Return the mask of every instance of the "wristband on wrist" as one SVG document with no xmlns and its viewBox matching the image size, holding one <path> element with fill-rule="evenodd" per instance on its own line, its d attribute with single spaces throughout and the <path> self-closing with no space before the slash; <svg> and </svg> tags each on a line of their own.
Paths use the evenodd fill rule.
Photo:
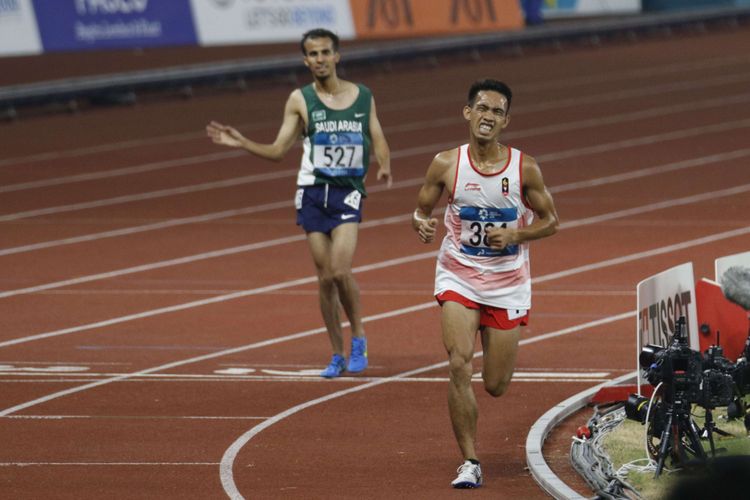
<svg viewBox="0 0 750 500">
<path fill-rule="evenodd" d="M 429 220 L 429 217 L 424 217 L 420 215 L 418 207 L 414 212 L 413 214 L 413 218 L 419 222 L 425 222 Z"/>
</svg>

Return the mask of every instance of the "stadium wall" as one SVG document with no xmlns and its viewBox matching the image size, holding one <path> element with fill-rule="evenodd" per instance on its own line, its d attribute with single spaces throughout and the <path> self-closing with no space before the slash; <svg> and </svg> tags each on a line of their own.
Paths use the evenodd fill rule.
<svg viewBox="0 0 750 500">
<path fill-rule="evenodd" d="M 204 46 L 258 44 L 297 41 L 302 32 L 315 27 L 327 27 L 344 39 L 361 40 L 471 34 L 519 30 L 524 27 L 524 16 L 521 10 L 522 0 L 281 0 L 274 2 L 262 0 L 65 0 L 0 0 L 0 56 L 34 55 L 49 52 L 144 48 L 171 46 Z M 543 0 L 542 9 L 544 17 L 613 15 L 640 12 L 642 0 Z"/>
</svg>

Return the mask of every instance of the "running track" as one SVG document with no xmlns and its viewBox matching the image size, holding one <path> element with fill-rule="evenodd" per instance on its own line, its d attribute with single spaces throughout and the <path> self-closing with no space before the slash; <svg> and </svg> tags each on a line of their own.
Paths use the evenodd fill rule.
<svg viewBox="0 0 750 500">
<path fill-rule="evenodd" d="M 345 77 L 371 85 L 392 151 L 396 183 L 390 191 L 371 180 L 356 262 L 370 346 L 371 368 L 362 376 L 325 381 L 315 376 L 331 354 L 318 312 L 314 271 L 304 239 L 293 222 L 292 198 L 299 148 L 278 165 L 212 146 L 201 129 L 211 118 L 233 123 L 256 139 L 273 140 L 290 87 L 261 88 L 243 93 L 200 94 L 190 100 L 163 100 L 72 115 L 52 115 L 1 125 L 0 190 L 0 382 L 0 496 L 7 498 L 227 498 L 451 498 L 460 495 L 447 487 L 460 460 L 447 416 L 445 358 L 439 336 L 439 311 L 430 297 L 436 246 L 420 245 L 408 224 L 420 179 L 434 154 L 464 141 L 467 134 L 460 113 L 466 90 L 474 78 L 494 75 L 514 87 L 513 120 L 504 140 L 538 158 L 563 222 L 558 236 L 532 244 L 535 299 L 531 325 L 524 331 L 514 384 L 499 401 L 484 395 L 477 383 L 480 418 L 478 445 L 487 482 L 474 498 L 546 498 L 526 470 L 523 446 L 528 427 L 551 406 L 581 390 L 634 369 L 635 286 L 640 279 L 691 260 L 697 277 L 712 277 L 714 258 L 750 248 L 750 55 L 750 28 L 555 51 L 540 49 L 519 57 L 487 52 L 479 62 L 446 57 L 437 64 L 349 71 Z"/>
</svg>

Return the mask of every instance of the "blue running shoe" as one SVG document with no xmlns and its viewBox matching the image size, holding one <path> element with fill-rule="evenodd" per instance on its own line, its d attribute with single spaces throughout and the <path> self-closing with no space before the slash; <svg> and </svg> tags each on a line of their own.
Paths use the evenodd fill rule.
<svg viewBox="0 0 750 500">
<path fill-rule="evenodd" d="M 347 369 L 348 372 L 353 373 L 363 372 L 368 366 L 367 342 L 365 337 L 353 337 L 350 357 Z"/>
<path fill-rule="evenodd" d="M 346 359 L 340 355 L 334 354 L 330 363 L 320 374 L 321 377 L 328 378 L 333 378 L 338 377 L 345 371 L 346 365 Z"/>
</svg>

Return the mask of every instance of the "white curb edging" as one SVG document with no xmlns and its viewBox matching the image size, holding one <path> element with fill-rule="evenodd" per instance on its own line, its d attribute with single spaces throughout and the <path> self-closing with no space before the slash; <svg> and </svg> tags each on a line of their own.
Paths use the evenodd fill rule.
<svg viewBox="0 0 750 500">
<path fill-rule="evenodd" d="M 586 498 L 574 490 L 560 479 L 551 469 L 545 461 L 542 451 L 543 444 L 551 430 L 563 420 L 585 406 L 596 392 L 603 387 L 622 383 L 634 379 L 637 375 L 637 370 L 627 374 L 585 390 L 561 402 L 550 409 L 536 421 L 529 431 L 526 441 L 526 461 L 533 478 L 544 490 L 558 500 L 582 500 Z"/>
</svg>

